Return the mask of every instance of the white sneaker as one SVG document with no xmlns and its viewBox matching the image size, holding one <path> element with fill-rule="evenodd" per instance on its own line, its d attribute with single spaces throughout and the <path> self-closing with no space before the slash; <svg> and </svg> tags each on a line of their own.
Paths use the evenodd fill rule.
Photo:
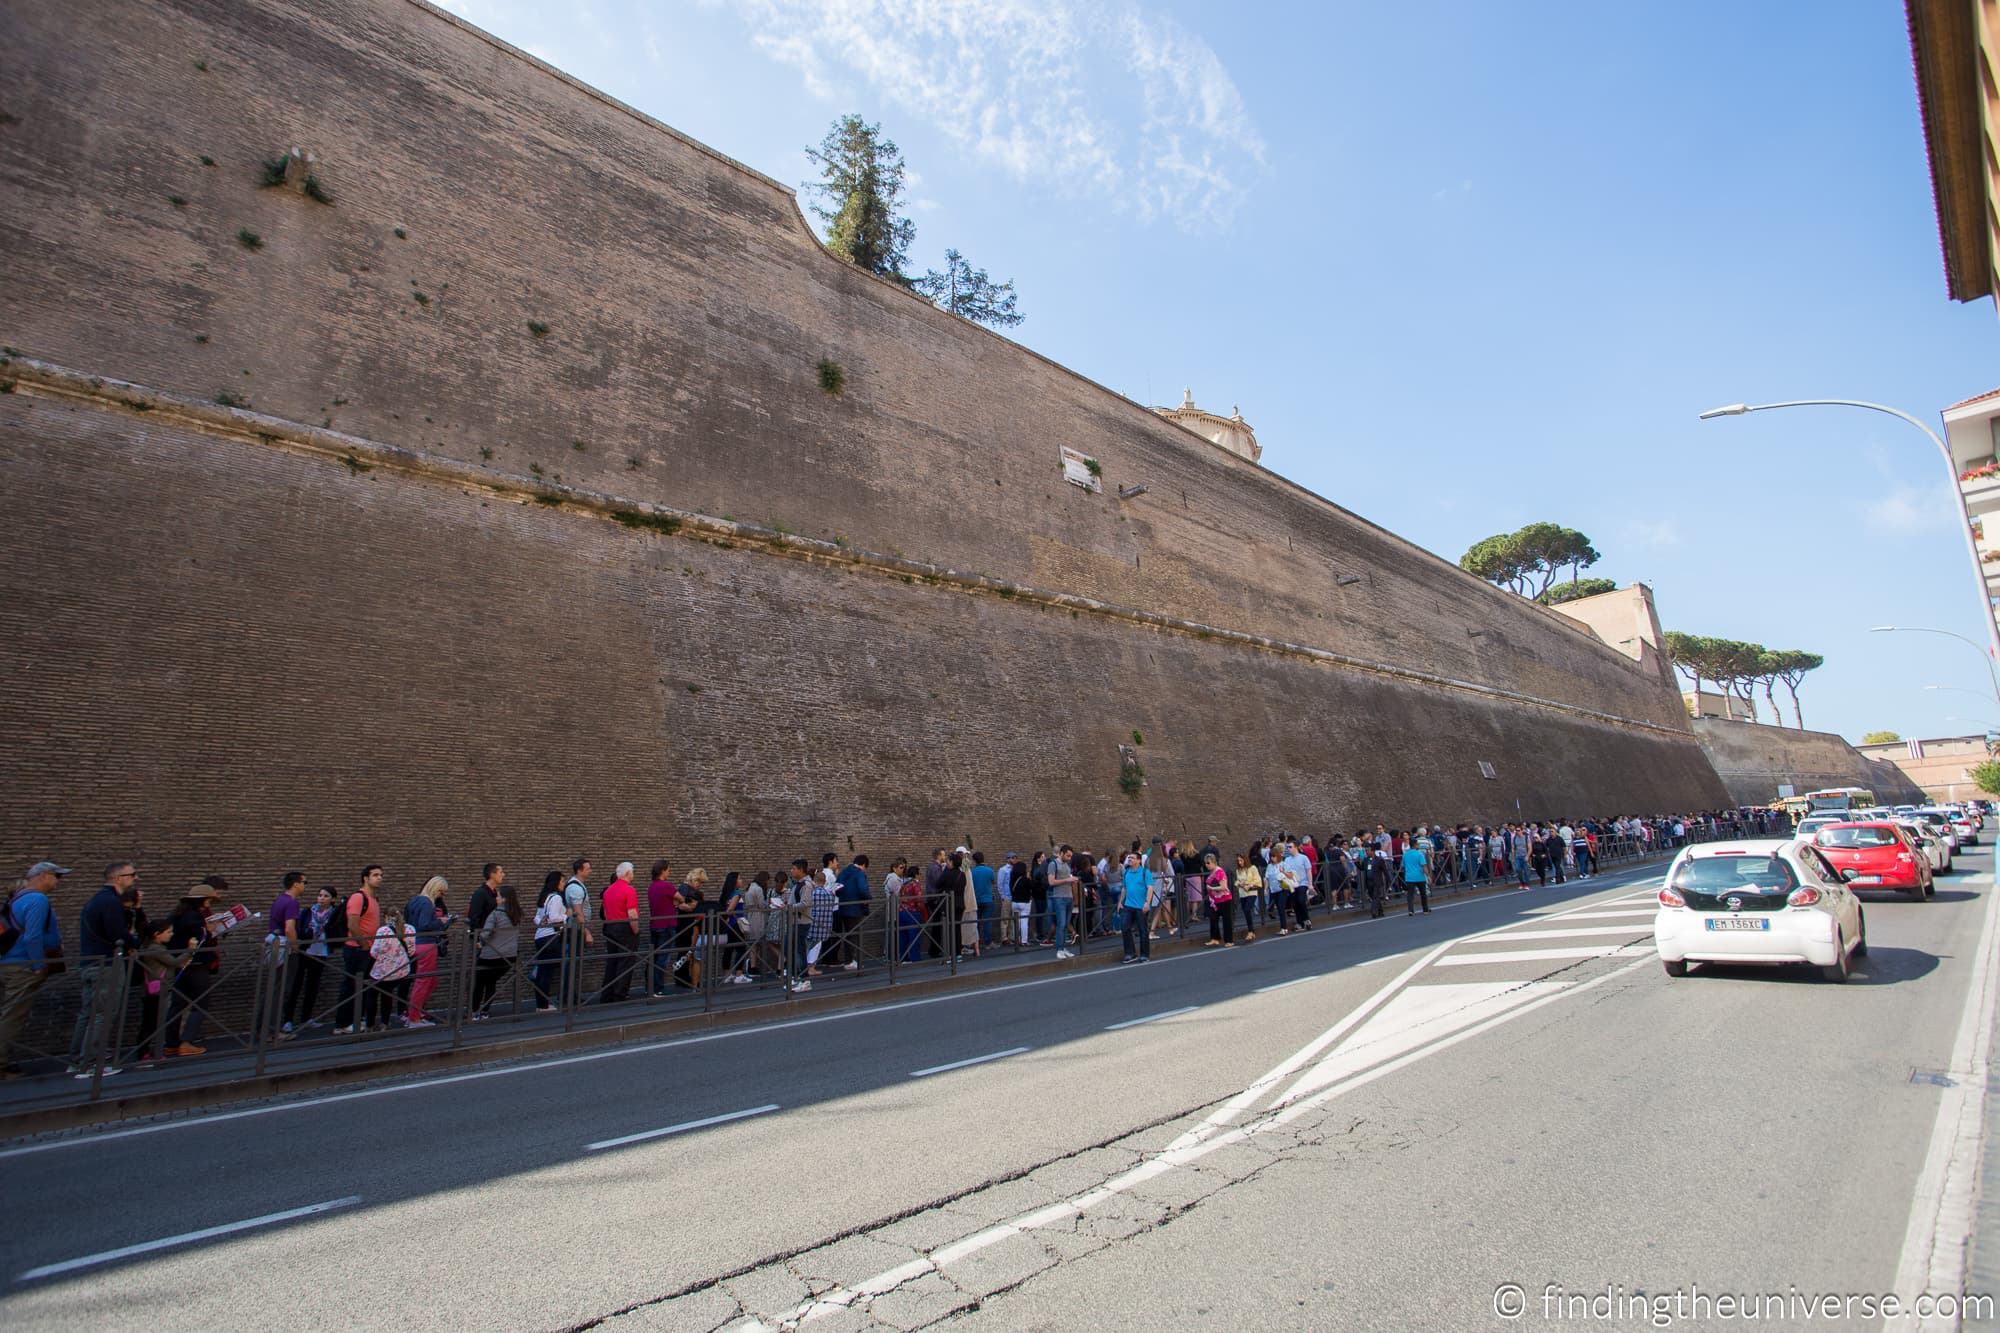
<svg viewBox="0 0 2000 1333">
<path fill-rule="evenodd" d="M 844 965 L 842 970 L 847 971 L 858 971 L 859 966 L 858 961 L 852 961 Z"/>
<path fill-rule="evenodd" d="M 809 992 L 812 988 L 810 981 L 801 981 L 792 987 L 794 993 Z"/>
</svg>

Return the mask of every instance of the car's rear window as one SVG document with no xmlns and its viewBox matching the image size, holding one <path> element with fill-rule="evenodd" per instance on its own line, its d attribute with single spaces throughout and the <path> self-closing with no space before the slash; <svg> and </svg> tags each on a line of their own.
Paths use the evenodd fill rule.
<svg viewBox="0 0 2000 1333">
<path fill-rule="evenodd" d="M 1796 876 L 1782 858 L 1773 855 L 1746 855 L 1737 856 L 1722 855 L 1692 858 L 1684 863 L 1674 879 L 1675 887 L 1713 894 L 1730 890 L 1747 888 L 1761 891 L 1788 890 L 1797 886 Z"/>
<path fill-rule="evenodd" d="M 1894 845 L 1898 840 L 1890 829 L 1875 827 L 1857 827 L 1853 828 L 1829 828 L 1820 833 L 1817 838 L 1819 845 L 1826 848 L 1845 849 L 1872 848 Z"/>
</svg>

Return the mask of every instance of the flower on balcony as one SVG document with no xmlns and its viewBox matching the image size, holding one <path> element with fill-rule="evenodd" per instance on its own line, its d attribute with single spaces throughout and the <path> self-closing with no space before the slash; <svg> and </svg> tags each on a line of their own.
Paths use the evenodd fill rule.
<svg viewBox="0 0 2000 1333">
<path fill-rule="evenodd" d="M 1959 481 L 1964 482 L 1980 480 L 1991 477 L 2000 476 L 2000 459 L 1991 459 L 1962 471 L 1959 475 Z"/>
<path fill-rule="evenodd" d="M 1981 558 L 1982 563 L 1991 563 L 2000 562 L 2000 550 L 1988 550 L 1981 553 Z"/>
</svg>

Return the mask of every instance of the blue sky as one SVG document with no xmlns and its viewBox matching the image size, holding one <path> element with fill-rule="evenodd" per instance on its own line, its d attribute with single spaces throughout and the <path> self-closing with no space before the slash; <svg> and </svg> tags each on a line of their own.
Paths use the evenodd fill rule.
<svg viewBox="0 0 2000 1333">
<path fill-rule="evenodd" d="M 449 9 L 782 182 L 805 180 L 804 147 L 849 109 L 883 123 L 914 169 L 915 264 L 936 264 L 948 244 L 1019 287 L 1023 343 L 1135 399 L 1240 409 L 1257 430 L 1267 466 L 1451 559 L 1480 537 L 1543 518 L 1585 530 L 1606 557 L 1591 573 L 1653 585 L 1665 626 L 1823 652 L 1829 663 L 1802 689 L 1807 724 L 1856 736 L 1876 726 L 1929 737 L 2000 726 L 2000 709 L 1958 691 L 1987 689 L 1976 653 L 1939 636 L 1868 633 L 1881 622 L 1936 626 L 1984 640 L 1943 462 L 1917 431 L 1869 413 L 1807 409 L 1699 424 L 1696 412 L 1721 403 L 1821 396 L 1882 400 L 1922 415 L 2000 384 L 2000 325 L 1990 301 L 1960 307 L 1946 296 L 1901 6 L 1866 0 L 1797 5 L 1580 3 L 1296 6 L 1106 0 L 571 0 L 452 0 Z"/>
</svg>

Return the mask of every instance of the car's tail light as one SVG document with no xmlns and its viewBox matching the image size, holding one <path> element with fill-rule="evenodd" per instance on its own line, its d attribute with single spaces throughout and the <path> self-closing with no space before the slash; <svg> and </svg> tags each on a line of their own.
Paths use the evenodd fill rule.
<svg viewBox="0 0 2000 1333">
<path fill-rule="evenodd" d="M 1802 886 L 1791 893 L 1787 899 L 1788 905 L 1800 907 L 1814 905 L 1821 901 L 1821 893 L 1817 888 L 1809 886 Z"/>
<path fill-rule="evenodd" d="M 1659 890 L 1657 897 L 1661 905 L 1667 907 L 1686 907 L 1686 900 L 1679 891 L 1669 885 Z"/>
</svg>

